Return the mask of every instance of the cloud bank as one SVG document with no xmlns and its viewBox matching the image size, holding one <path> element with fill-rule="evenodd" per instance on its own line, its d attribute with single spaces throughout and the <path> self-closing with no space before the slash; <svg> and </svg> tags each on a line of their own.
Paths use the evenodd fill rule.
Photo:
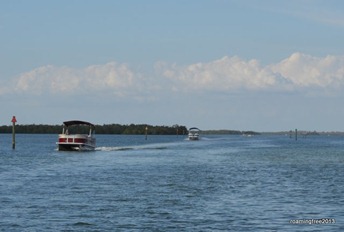
<svg viewBox="0 0 344 232">
<path fill-rule="evenodd" d="M 38 95 L 45 93 L 54 95 L 69 94 L 106 93 L 121 97 L 136 96 L 149 92 L 162 91 L 196 92 L 219 91 L 226 92 L 247 90 L 262 91 L 295 91 L 316 89 L 331 90 L 341 90 L 344 86 L 344 56 L 336 56 L 317 57 L 300 53 L 294 53 L 289 57 L 275 64 L 263 66 L 256 59 L 244 60 L 236 56 L 230 57 L 226 56 L 220 59 L 204 63 L 199 63 L 182 66 L 160 62 L 156 64 L 154 78 L 131 69 L 129 65 L 112 62 L 100 65 L 94 65 L 79 69 L 68 67 L 58 67 L 51 65 L 43 66 L 21 74 L 13 80 L 12 84 L 1 88 L 0 94 L 5 94 L 11 91 L 16 93 Z"/>
<path fill-rule="evenodd" d="M 107 91 L 117 95 L 123 95 L 135 85 L 134 80 L 134 72 L 125 64 L 118 64 L 113 62 L 102 65 L 95 65 L 89 66 L 83 69 L 75 69 L 67 67 L 56 67 L 51 65 L 43 66 L 22 74 L 14 80 L 14 89 L 16 92 L 33 94 L 49 93 L 54 94 L 78 94 L 89 93 L 89 91 L 100 92 Z"/>
<path fill-rule="evenodd" d="M 174 81 L 175 89 L 185 88 L 190 89 L 209 90 L 226 91 L 242 89 L 253 90 L 295 91 L 315 88 L 332 89 L 337 89 L 344 86 L 344 57 L 328 56 L 321 58 L 311 56 L 299 53 L 295 53 L 286 59 L 278 63 L 262 67 L 257 60 L 253 60 L 245 61 L 237 57 L 227 57 L 207 63 L 192 64 L 186 67 L 179 67 L 173 66 L 166 68 L 163 74 Z"/>
</svg>

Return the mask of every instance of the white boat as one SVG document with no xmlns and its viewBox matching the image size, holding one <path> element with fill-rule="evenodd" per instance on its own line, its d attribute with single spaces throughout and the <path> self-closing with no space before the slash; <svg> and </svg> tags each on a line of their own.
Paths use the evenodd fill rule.
<svg viewBox="0 0 344 232">
<path fill-rule="evenodd" d="M 95 130 L 95 126 L 91 123 L 83 121 L 75 120 L 67 121 L 63 122 L 63 128 L 62 133 L 58 135 L 58 141 L 57 143 L 59 151 L 90 151 L 95 150 L 96 145 Z"/>
<path fill-rule="evenodd" d="M 199 140 L 199 135 L 200 129 L 196 128 L 197 127 L 193 127 L 189 129 L 188 138 L 190 140 Z"/>
</svg>

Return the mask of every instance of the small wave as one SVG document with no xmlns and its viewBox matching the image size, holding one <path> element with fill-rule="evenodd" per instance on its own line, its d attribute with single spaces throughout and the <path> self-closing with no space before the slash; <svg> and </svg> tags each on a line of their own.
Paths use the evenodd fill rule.
<svg viewBox="0 0 344 232">
<path fill-rule="evenodd" d="M 93 224 L 85 222 L 77 222 L 72 225 L 74 226 L 93 226 Z"/>
<path fill-rule="evenodd" d="M 155 150 L 163 150 L 168 148 L 165 146 L 161 146 L 163 147 L 152 147 L 142 148 L 143 149 L 153 150 L 151 149 Z"/>
</svg>

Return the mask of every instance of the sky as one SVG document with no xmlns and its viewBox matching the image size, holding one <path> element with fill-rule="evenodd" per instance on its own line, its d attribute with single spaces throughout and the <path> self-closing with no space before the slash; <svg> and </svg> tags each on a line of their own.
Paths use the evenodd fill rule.
<svg viewBox="0 0 344 232">
<path fill-rule="evenodd" d="M 265 131 L 288 131 L 293 129 L 312 131 L 344 131 L 344 1 L 338 0 L 177 0 L 171 1 L 149 0 L 144 1 L 138 0 L 61 0 L 57 1 L 35 0 L 0 0 L 0 125 L 11 125 L 12 116 L 16 116 L 18 124 L 60 124 L 64 121 L 75 119 L 88 121 L 97 124 L 142 124 L 171 126 L 176 124 L 188 127 L 197 127 L 202 130 L 221 129 Z"/>
</svg>

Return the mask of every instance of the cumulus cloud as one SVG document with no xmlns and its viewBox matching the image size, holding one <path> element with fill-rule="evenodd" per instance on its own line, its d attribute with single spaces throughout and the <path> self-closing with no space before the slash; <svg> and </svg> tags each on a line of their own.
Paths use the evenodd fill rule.
<svg viewBox="0 0 344 232">
<path fill-rule="evenodd" d="M 314 57 L 300 53 L 294 53 L 288 58 L 275 65 L 271 65 L 271 70 L 275 73 L 280 74 L 284 77 L 292 82 L 295 88 L 302 87 L 338 88 L 344 84 L 344 57 L 332 56 L 327 56 L 322 58 Z"/>
<path fill-rule="evenodd" d="M 164 68 L 162 75 L 173 81 L 173 90 L 188 90 L 192 89 L 203 90 L 212 90 L 227 91 L 240 89 L 257 90 L 276 90 L 289 91 L 307 88 L 337 88 L 344 85 L 344 57 L 332 56 L 328 56 L 321 58 L 299 53 L 295 53 L 279 63 L 262 67 L 257 60 L 252 60 L 246 61 L 236 57 L 227 57 L 207 63 L 201 63 L 180 67 L 173 65 Z"/>
<path fill-rule="evenodd" d="M 53 94 L 108 93 L 118 96 L 126 96 L 151 98 L 160 91 L 181 91 L 185 92 L 200 91 L 221 91 L 226 92 L 244 90 L 267 91 L 295 91 L 309 89 L 340 90 L 344 85 L 344 56 L 336 56 L 316 57 L 300 53 L 295 53 L 278 63 L 262 66 L 256 59 L 244 60 L 236 56 L 230 57 L 226 56 L 220 59 L 204 63 L 198 63 L 182 66 L 158 62 L 155 67 L 156 72 L 155 76 L 141 74 L 130 69 L 128 65 L 112 62 L 100 65 L 94 65 L 81 69 L 77 69 L 69 67 L 58 67 L 50 65 L 37 68 L 22 74 L 14 80 L 13 89 L 19 93 L 39 94 L 46 93 Z M 5 94 L 7 88 L 2 87 L 0 94 Z"/>
<path fill-rule="evenodd" d="M 134 84 L 134 74 L 127 65 L 113 62 L 102 65 L 94 65 L 81 69 L 75 69 L 67 67 L 56 67 L 51 65 L 43 66 L 22 74 L 15 80 L 15 90 L 18 92 L 25 93 L 40 94 L 44 92 L 54 93 L 52 94 L 63 93 L 69 94 L 78 93 L 86 93 L 89 91 L 106 91 L 111 92 L 117 95 L 122 95 L 128 88 Z"/>
<path fill-rule="evenodd" d="M 262 89 L 271 87 L 276 85 L 280 80 L 273 75 L 270 70 L 261 67 L 258 61 L 256 60 L 245 61 L 237 57 L 227 57 L 207 63 L 200 63 L 194 64 L 184 67 L 180 67 L 172 66 L 163 71 L 163 75 L 173 81 L 175 85 L 175 89 L 182 87 L 190 90 L 191 89 L 222 90 L 247 89 Z"/>
</svg>

